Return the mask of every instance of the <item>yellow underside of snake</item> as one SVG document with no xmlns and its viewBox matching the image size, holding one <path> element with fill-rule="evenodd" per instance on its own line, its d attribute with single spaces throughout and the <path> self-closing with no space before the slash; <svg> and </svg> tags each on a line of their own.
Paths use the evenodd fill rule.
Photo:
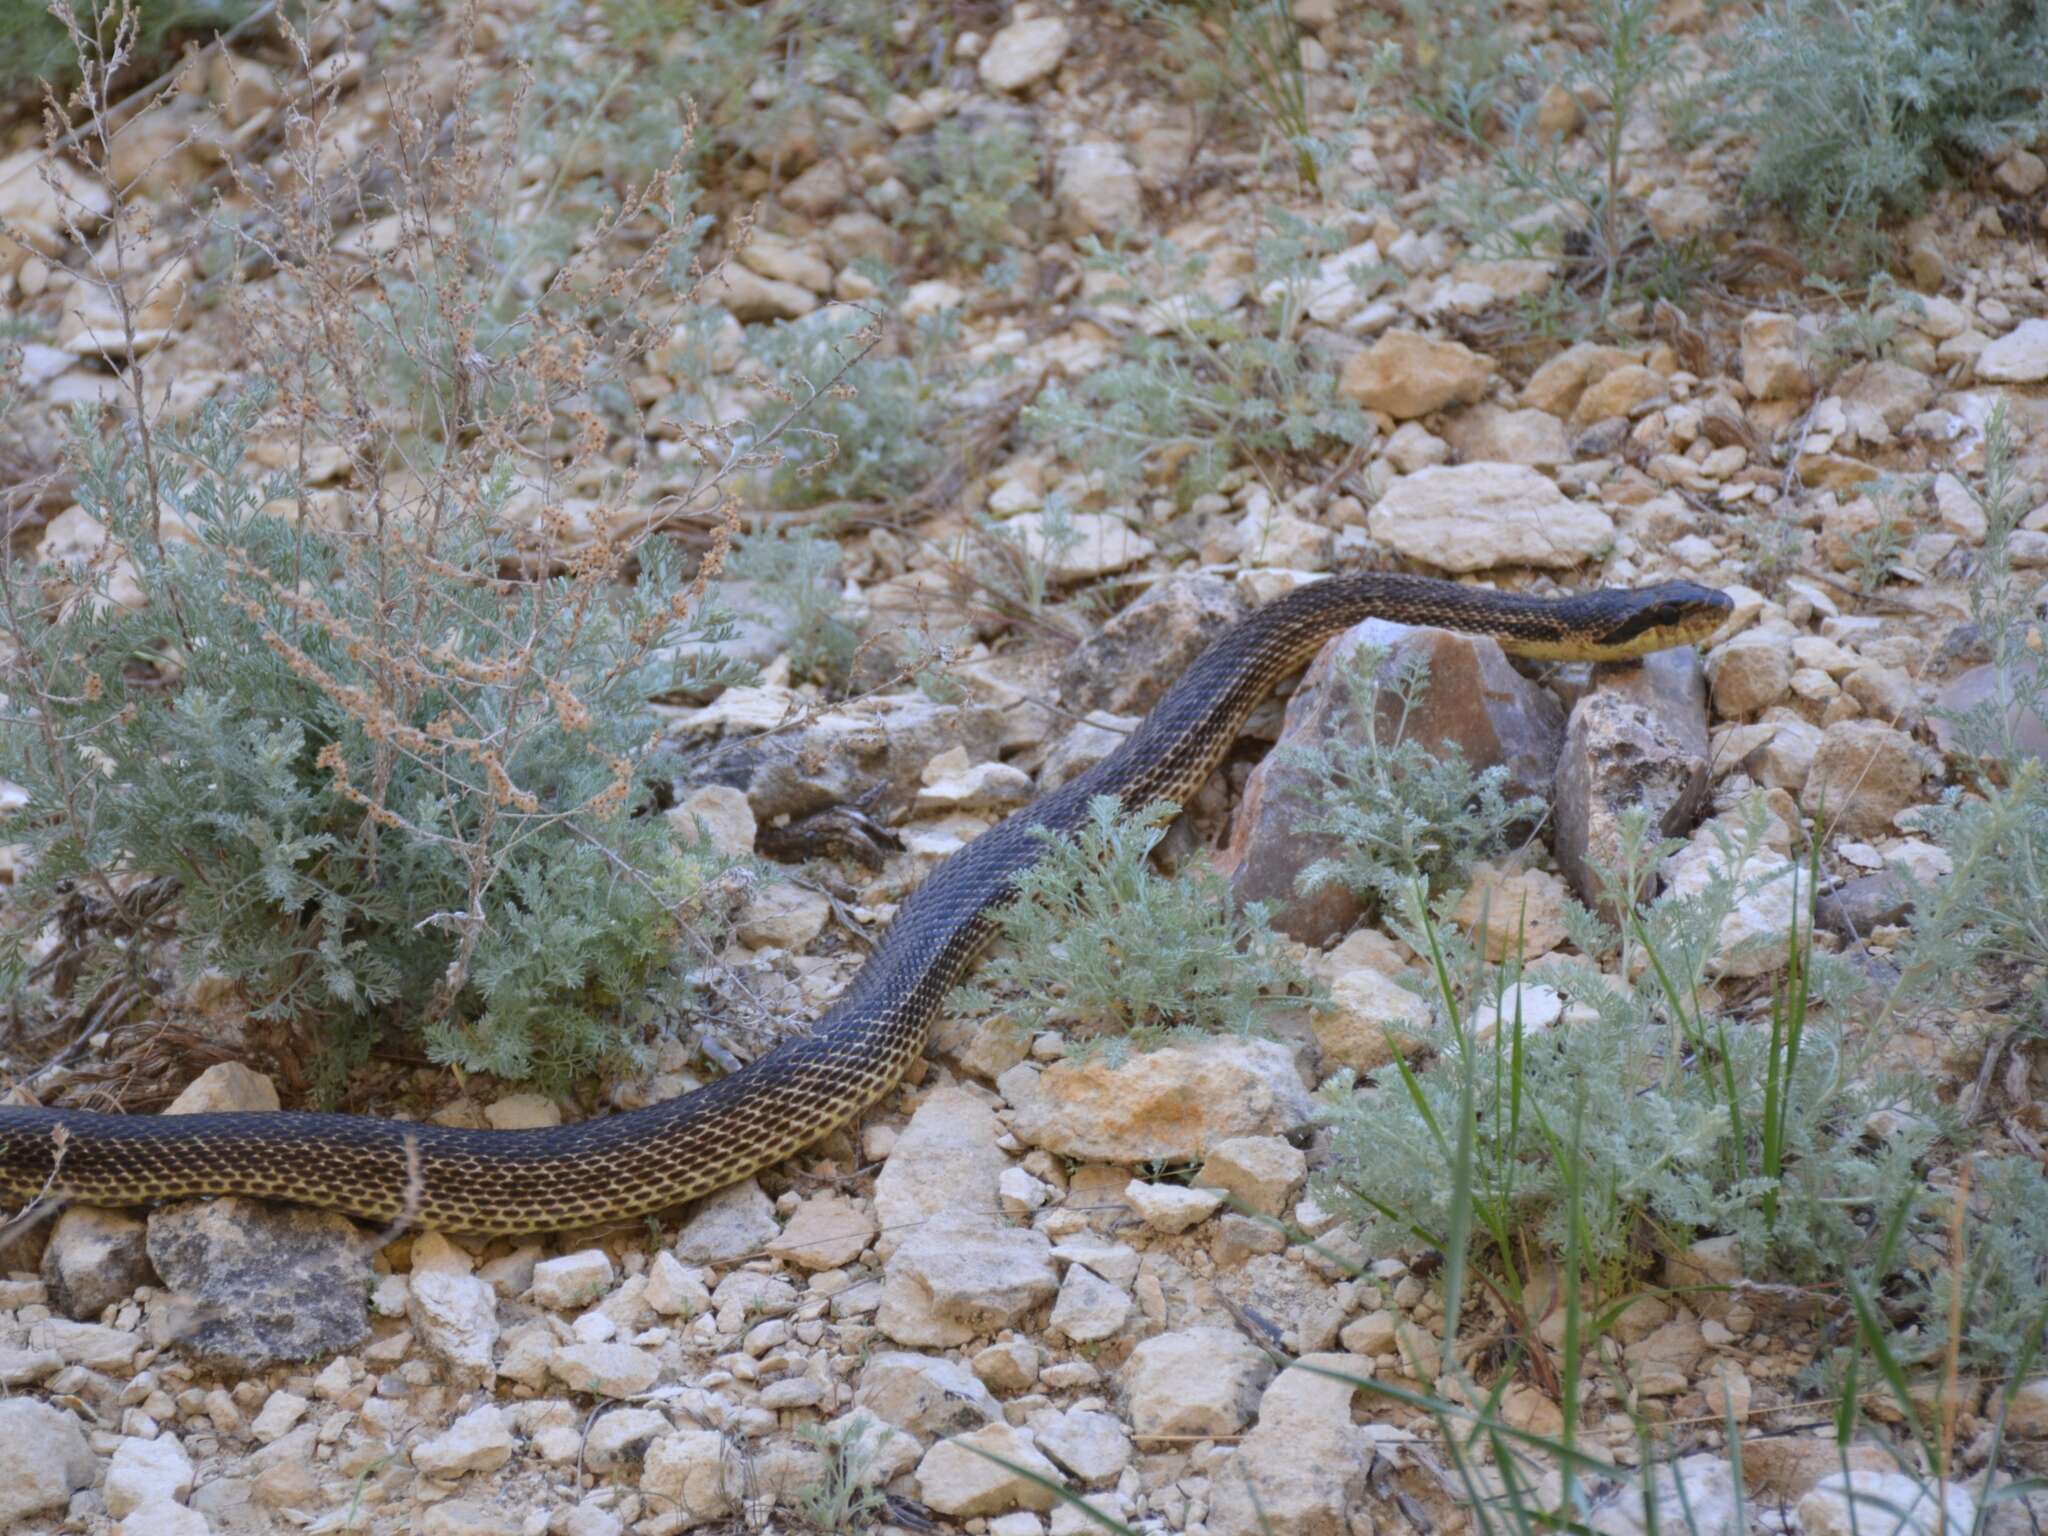
<svg viewBox="0 0 2048 1536">
<path fill-rule="evenodd" d="M 289 1112 L 140 1116 L 0 1107 L 0 1199 L 125 1206 L 178 1197 L 237 1195 L 269 1198 L 460 1233 L 511 1234 L 567 1229 L 654 1213 L 720 1189 L 803 1149 L 887 1095 L 922 1052 L 940 1004 L 984 948 L 1013 877 L 1043 852 L 1031 829 L 1076 830 L 1092 797 L 1112 793 L 1129 809 L 1163 799 L 1186 801 L 1222 759 L 1253 706 L 1332 637 L 1370 617 L 1490 635 L 1511 653 L 1550 659 L 1621 660 L 1702 639 L 1727 617 L 1725 596 L 1684 582 L 1545 600 L 1403 575 L 1354 574 L 1311 582 L 1263 608 L 1215 641 L 1175 683 L 1121 747 L 1095 767 L 990 829 L 933 873 L 907 901 L 862 970 L 815 1028 L 704 1089 L 640 1110 L 544 1130 L 472 1130 L 348 1115 Z"/>
</svg>

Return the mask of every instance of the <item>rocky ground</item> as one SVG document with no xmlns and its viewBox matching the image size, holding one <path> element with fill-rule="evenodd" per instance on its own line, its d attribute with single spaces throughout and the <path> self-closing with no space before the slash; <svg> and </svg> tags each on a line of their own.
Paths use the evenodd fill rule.
<svg viewBox="0 0 2048 1536">
<path fill-rule="evenodd" d="M 1488 641 L 1370 628 L 1337 644 L 1193 803 L 1193 838 L 1242 899 L 1266 900 L 1330 998 L 1261 1038 L 1177 1044 L 1119 1062 L 992 1025 L 947 1024 L 916 1081 L 824 1146 L 659 1226 L 484 1243 L 223 1201 L 146 1214 L 71 1209 L 0 1268 L 0 1529 L 160 1536 L 346 1530 L 476 1536 L 801 1528 L 805 1520 L 1030 1536 L 1099 1528 L 977 1448 L 1061 1483 L 1135 1529 L 1229 1536 L 1466 1530 L 1471 1521 L 1427 1420 L 1316 1373 L 1334 1367 L 1424 1392 L 1446 1378 L 1440 1298 L 1423 1255 L 1347 1264 L 1347 1231 L 1309 1189 L 1326 1156 L 1311 1091 L 1334 1072 L 1386 1066 L 1390 1027 L 1419 1017 L 1414 954 L 1341 893 L 1297 894 L 1295 872 L 1325 850 L 1296 826 L 1274 742 L 1339 730 L 1329 675 L 1366 640 L 1427 653 L 1435 687 L 1412 729 L 1553 804 L 1546 843 L 1484 872 L 1458 919 L 1496 954 L 1523 935 L 1525 1022 L 1569 1029 L 1575 1004 L 1544 975 L 1632 803 L 1689 843 L 1661 872 L 1681 892 L 1728 868 L 1724 831 L 1760 793 L 1770 822 L 1742 877 L 1780 870 L 1822 837 L 1821 945 L 1881 965 L 1904 933 L 1899 863 L 1927 882 L 1949 871 L 1915 817 L 1955 776 L 1939 711 L 1982 697 L 1989 673 L 1969 636 L 1968 584 L 1988 527 L 1972 495 L 1994 408 L 2009 413 L 2032 502 L 2048 487 L 2048 260 L 2037 243 L 2048 167 L 2015 144 L 1900 237 L 1915 302 L 1885 301 L 1883 342 L 1845 366 L 1822 344 L 1872 309 L 1781 282 L 1726 288 L 1691 317 L 1636 302 L 1633 340 L 1501 342 L 1517 300 L 1549 284 L 1555 263 L 1477 254 L 1425 215 L 1448 150 L 1415 115 L 1372 119 L 1330 181 L 1373 199 L 1297 208 L 1345 235 L 1305 301 L 1314 357 L 1372 429 L 1345 462 L 1243 465 L 1183 506 L 1157 486 L 1121 503 L 1044 443 L 1010 431 L 942 502 L 839 537 L 849 610 L 873 628 L 965 630 L 942 698 L 902 684 L 835 695 L 790 677 L 795 621 L 743 581 L 728 586 L 759 681 L 665 711 L 679 743 L 722 744 L 670 813 L 749 857 L 816 815 L 860 801 L 901 841 L 878 865 L 797 855 L 750 891 L 723 963 L 732 989 L 775 1017 L 815 1016 L 860 964 L 861 944 L 926 872 L 1012 808 L 1100 759 L 1208 637 L 1295 584 L 1364 561 L 1545 591 L 1686 577 L 1730 592 L 1736 612 L 1710 646 L 1625 668 L 1516 666 Z M 963 356 L 1008 359 L 991 410 L 1087 375 L 1155 317 L 1102 294 L 1076 245 L 1142 228 L 1246 273 L 1257 209 L 1299 196 L 1284 166 L 1226 154 L 1191 188 L 1189 132 L 1150 87 L 1103 70 L 1130 41 L 1112 13 L 1017 5 L 954 34 L 947 82 L 873 112 L 842 96 L 841 141 L 747 167 L 760 222 L 708 295 L 749 328 L 874 292 L 856 257 L 902 246 L 891 154 L 947 117 L 1025 110 L 1046 147 L 1050 221 L 1009 298 L 952 272 L 910 286 L 904 313 L 954 312 Z M 221 311 L 188 302 L 200 280 L 177 198 L 290 108 L 289 73 L 255 40 L 209 62 L 122 149 L 156 204 L 149 305 L 131 335 L 75 287 L 58 186 L 26 126 L 0 162 L 0 292 L 25 328 L 26 410 L 121 399 L 142 357 L 173 414 L 229 387 L 247 361 Z M 1663 1256 L 1656 1280 L 1711 1288 L 1637 1300 L 1613 1326 L 1591 1441 L 1627 1464 L 1642 1414 L 1661 1426 L 1702 1529 L 1735 1528 L 1724 1426 L 1740 1431 L 1751 1523 L 1816 1536 L 1849 1528 L 1830 1409 L 1794 1380 L 1824 1346 L 1808 1315 L 1745 1287 L 1740 1254 L 1715 1238 Z M 1677 150 L 1651 124 L 1631 143 L 1631 186 L 1665 236 L 1726 235 L 1739 219 L 1728 143 Z M 960 552 L 982 526 L 1044 565 L 1053 622 L 1012 623 L 959 591 Z M 421 1072 L 406 1088 L 449 1124 L 558 1124 L 562 1102 Z M 1978 1080 L 1984 1036 L 1932 1017 L 1906 1021 L 1888 1056 L 1956 1098 Z M 1732 986 L 1770 975 L 1795 908 L 1783 881 L 1754 890 L 1720 933 Z M 324 55 L 347 133 L 380 133 L 393 98 L 331 37 Z M 199 1073 L 167 1112 L 278 1106 L 268 1078 L 228 1062 Z M 49 559 L 92 549 L 101 533 L 82 508 L 30 507 L 16 537 Z M 651 1077 L 613 1086 L 620 1107 L 683 1092 L 707 1070 L 693 1042 L 665 1042 Z M 1367 47 L 1344 7 L 1300 4 L 1314 77 Z M 2022 1147 L 2042 1108 L 2021 1056 L 1984 1143 Z M 1964 1382 L 1952 1425 L 1963 1471 L 1984 1474 L 1986 1384 Z M 1848 1456 L 1865 1492 L 1917 1498 L 1872 1429 Z M 2048 1438 L 2048 1379 L 2017 1398 L 2008 1431 L 2025 1448 Z M 1511 1422 L 1554 1430 L 1559 1405 L 1520 1379 L 1501 1404 Z M 2022 572 L 2048 567 L 2048 502 L 2012 538 Z M 1595 1524 L 1616 1536 L 1645 1529 L 1640 1499 L 1616 1489 Z M 1891 513 L 1856 489 L 1883 474 L 1927 486 Z M 485 6 L 478 48 L 504 50 L 524 8 Z M 831 1513 L 846 1459 L 884 1502 Z M 456 66 L 426 23 L 413 46 L 430 83 Z M 1967 1528 L 1982 1487 L 1956 1482 L 1942 1518 Z M 2024 1530 L 2027 1500 L 1994 1507 L 1991 1529 Z M 672 392 L 657 356 L 636 391 Z"/>
</svg>

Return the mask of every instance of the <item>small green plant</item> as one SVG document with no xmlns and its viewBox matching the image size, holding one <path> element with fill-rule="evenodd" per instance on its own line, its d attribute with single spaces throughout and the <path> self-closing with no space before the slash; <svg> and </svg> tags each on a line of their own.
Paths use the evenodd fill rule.
<svg viewBox="0 0 2048 1536">
<path fill-rule="evenodd" d="M 1454 742 L 1439 750 L 1410 736 L 1410 722 L 1430 689 L 1428 655 L 1413 651 L 1388 668 L 1386 650 L 1362 645 L 1346 658 L 1339 682 L 1344 718 L 1357 722 L 1357 732 L 1334 731 L 1312 746 L 1288 749 L 1307 779 L 1290 784 L 1289 796 L 1300 809 L 1302 831 L 1336 842 L 1344 851 L 1315 861 L 1299 872 L 1298 885 L 1305 894 L 1333 881 L 1398 908 L 1417 881 L 1434 892 L 1457 884 L 1475 861 L 1501 851 L 1512 826 L 1539 821 L 1544 807 L 1536 797 L 1509 798 L 1507 769 L 1499 765 L 1474 772 Z"/>
<path fill-rule="evenodd" d="M 1711 86 L 1715 101 L 1744 103 L 1741 119 L 1758 146 L 1748 185 L 1754 196 L 1782 207 L 1816 240 L 1846 239 L 1869 254 L 1882 219 L 1919 210 L 1929 189 L 1945 176 L 2039 126 L 2044 106 L 2040 84 L 2048 70 L 2048 15 L 2032 0 L 1996 0 L 1983 4 L 1920 0 L 1769 0 L 1738 35 L 1738 61 Z"/>
<path fill-rule="evenodd" d="M 766 435 L 787 417 L 795 391 L 806 391 L 816 397 L 802 426 L 788 435 L 768 482 L 770 493 L 787 507 L 834 503 L 897 502 L 923 486 L 944 460 L 938 436 L 946 374 L 937 364 L 946 342 L 946 323 L 936 320 L 919 327 L 912 337 L 910 355 L 886 355 L 879 328 L 863 310 L 836 306 L 788 324 L 757 328 L 750 337 L 755 357 L 772 379 L 788 381 L 770 391 L 772 398 L 756 415 L 756 430 Z"/>
<path fill-rule="evenodd" d="M 1859 487 L 1860 497 L 1871 504 L 1876 518 L 1869 528 L 1850 534 L 1846 540 L 1858 588 L 1866 594 L 1877 594 L 1892 578 L 1896 566 L 1916 531 L 1912 508 L 1915 491 L 1886 477 Z"/>
<path fill-rule="evenodd" d="M 836 1432 L 809 1423 L 798 1427 L 799 1438 L 824 1454 L 827 1462 L 823 1478 L 796 1491 L 795 1515 L 812 1528 L 836 1536 L 858 1536 L 885 1514 L 886 1500 L 874 1485 L 871 1471 L 878 1448 L 869 1439 L 891 1431 L 862 1415 L 856 1415 Z"/>
<path fill-rule="evenodd" d="M 1647 235 L 1647 225 L 1625 196 L 1624 152 L 1632 123 L 1653 89 L 1672 74 L 1673 40 L 1658 24 L 1658 0 L 1593 0 L 1587 17 L 1594 44 L 1555 61 L 1535 50 L 1511 57 L 1496 75 L 1449 96 L 1421 102 L 1436 122 L 1485 159 L 1485 169 L 1452 189 L 1446 205 L 1474 242 L 1507 255 L 1542 254 L 1568 262 L 1578 283 L 1596 281 L 1595 318 L 1604 322 L 1623 285 L 1647 297 L 1670 296 L 1697 263 L 1674 259 L 1670 249 Z M 1559 93 L 1595 98 L 1606 105 L 1578 139 L 1546 133 L 1538 125 L 1547 99 Z M 1548 250 L 1532 214 L 1567 220 Z"/>
<path fill-rule="evenodd" d="M 1114 795 L 1091 800 L 1088 821 L 1072 840 L 1042 831 L 1046 849 L 1036 864 L 1013 880 L 1011 898 L 994 912 L 994 922 L 1007 947 L 984 963 L 976 986 L 959 989 L 952 1004 L 965 1013 L 1000 1013 L 1025 1030 L 1060 1025 L 1088 1035 L 1108 1035 L 1110 1047 L 1154 1045 L 1178 1033 L 1249 1032 L 1279 994 L 1304 990 L 1309 981 L 1284 954 L 1256 904 L 1238 913 L 1221 878 L 1208 870 L 1169 877 L 1157 873 L 1148 862 L 1177 809 L 1164 801 L 1124 816 Z"/>
<path fill-rule="evenodd" d="M 844 601 L 839 582 L 840 550 L 834 541 L 807 529 L 780 534 L 758 534 L 741 540 L 728 563 L 733 575 L 756 582 L 767 600 L 791 618 L 791 634 L 788 653 L 794 675 L 832 685 L 844 684 L 860 643 L 859 631 L 844 618 Z"/>
<path fill-rule="evenodd" d="M 1302 188 L 1321 190 L 1306 80 L 1301 57 L 1301 34 L 1290 0 L 1121 0 L 1118 7 L 1131 19 L 1155 31 L 1163 41 L 1161 72 L 1172 85 L 1213 103 L 1217 111 L 1242 114 L 1286 149 Z"/>
<path fill-rule="evenodd" d="M 1303 349 L 1309 273 L 1338 249 L 1338 236 L 1276 212 L 1255 252 L 1258 264 L 1248 283 L 1256 304 L 1206 287 L 1207 261 L 1162 241 L 1143 257 L 1093 247 L 1090 262 L 1127 285 L 1102 297 L 1141 309 L 1145 323 L 1122 341 L 1121 359 L 1071 385 L 1051 385 L 1024 414 L 1027 428 L 1118 490 L 1131 490 L 1148 472 L 1170 476 L 1183 502 L 1214 487 L 1233 467 L 1247 462 L 1270 477 L 1286 457 L 1341 451 L 1367 442 L 1372 428 L 1363 411 L 1338 391 L 1336 374 Z"/>
<path fill-rule="evenodd" d="M 911 157 L 907 167 L 916 197 L 901 221 L 914 232 L 921 259 L 934 266 L 980 268 L 1026 241 L 1025 230 L 1041 222 L 1046 207 L 1039 190 L 1041 155 L 1028 125 L 1007 116 L 946 119 L 932 132 L 928 153 Z"/>
</svg>

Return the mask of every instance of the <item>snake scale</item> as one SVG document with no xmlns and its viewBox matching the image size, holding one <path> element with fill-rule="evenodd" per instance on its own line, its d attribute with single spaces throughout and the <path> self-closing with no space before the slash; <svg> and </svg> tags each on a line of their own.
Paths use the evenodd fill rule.
<svg viewBox="0 0 2048 1536">
<path fill-rule="evenodd" d="M 704 1088 L 643 1109 L 546 1129 L 480 1130 L 326 1113 L 256 1112 L 137 1116 L 22 1107 L 0 1107 L 0 1199 L 125 1206 L 178 1197 L 237 1195 L 267 1198 L 462 1233 L 513 1234 L 566 1229 L 650 1214 L 722 1188 L 800 1151 L 883 1097 L 923 1052 L 932 1018 L 992 935 L 991 911 L 1044 847 L 1034 828 L 1073 833 L 1095 795 L 1115 794 L 1125 807 L 1189 798 L 1225 755 L 1252 707 L 1334 636 L 1369 617 L 1489 635 L 1514 654 L 1560 660 L 1621 660 L 1704 639 L 1728 616 L 1726 596 L 1685 582 L 1544 600 L 1405 575 L 1364 573 L 1312 581 L 1262 608 L 1211 643 L 1113 754 L 987 831 L 933 872 L 907 900 L 861 971 L 815 1028 Z"/>
</svg>

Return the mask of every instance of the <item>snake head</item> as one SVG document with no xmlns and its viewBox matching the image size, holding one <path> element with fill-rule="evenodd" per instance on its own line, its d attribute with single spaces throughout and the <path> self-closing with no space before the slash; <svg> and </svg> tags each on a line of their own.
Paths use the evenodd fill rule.
<svg viewBox="0 0 2048 1536">
<path fill-rule="evenodd" d="M 1733 601 L 1723 592 L 1686 581 L 1669 581 L 1622 594 L 1628 599 L 1591 640 L 1599 660 L 1627 660 L 1671 647 L 1702 644 L 1727 622 L 1733 612 Z"/>
</svg>

